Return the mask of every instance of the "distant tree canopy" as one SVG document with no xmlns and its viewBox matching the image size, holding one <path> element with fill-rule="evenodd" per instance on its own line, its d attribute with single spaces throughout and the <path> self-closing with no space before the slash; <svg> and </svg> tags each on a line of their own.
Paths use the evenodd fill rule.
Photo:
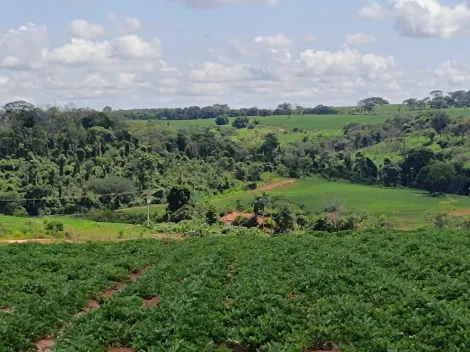
<svg viewBox="0 0 470 352">
<path fill-rule="evenodd" d="M 385 100 L 384 98 L 378 97 L 371 97 L 359 101 L 357 105 L 361 107 L 364 106 L 372 104 L 373 105 L 385 105 L 390 104 L 389 101 Z"/>
<path fill-rule="evenodd" d="M 423 110 L 428 107 L 432 109 L 445 109 L 450 107 L 463 108 L 470 107 L 470 91 L 461 90 L 453 92 L 449 92 L 446 94 L 440 90 L 434 90 L 429 93 L 430 97 L 426 97 L 422 99 L 415 98 L 411 98 L 407 99 L 403 102 L 410 110 L 417 110 L 415 109 Z"/>
<path fill-rule="evenodd" d="M 207 119 L 214 119 L 228 117 L 252 117 L 256 116 L 263 117 L 274 115 L 311 114 L 339 114 L 340 111 L 330 106 L 321 105 L 311 108 L 298 106 L 294 109 L 292 104 L 286 102 L 278 105 L 277 109 L 262 109 L 255 107 L 248 108 L 232 109 L 227 105 L 215 104 L 217 105 L 202 107 L 194 106 L 185 108 L 163 109 L 145 109 L 119 110 L 113 111 L 109 106 L 102 110 L 106 115 L 117 116 L 127 119 L 138 120 L 184 120 Z M 220 119 L 219 122 L 225 121 Z"/>
</svg>

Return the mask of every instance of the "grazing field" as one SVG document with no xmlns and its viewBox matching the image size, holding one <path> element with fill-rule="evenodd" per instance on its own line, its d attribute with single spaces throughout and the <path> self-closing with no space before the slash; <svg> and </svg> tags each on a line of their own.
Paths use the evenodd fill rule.
<svg viewBox="0 0 470 352">
<path fill-rule="evenodd" d="M 26 239 L 53 238 L 57 236 L 46 230 L 46 223 L 52 221 L 58 221 L 64 224 L 64 231 L 60 235 L 61 237 L 73 240 L 101 240 L 134 238 L 149 235 L 150 231 L 145 227 L 126 224 L 97 222 L 81 219 L 62 217 L 24 218 L 0 215 L 0 240 L 5 239 Z"/>
<path fill-rule="evenodd" d="M 401 226 L 414 227 L 424 224 L 426 215 L 431 212 L 447 210 L 447 203 L 451 200 L 452 206 L 458 209 L 470 209 L 470 197 L 456 196 L 434 197 L 423 191 L 408 189 L 385 188 L 353 184 L 344 181 L 330 182 L 324 179 L 310 178 L 305 178 L 283 187 L 266 192 L 272 195 L 281 196 L 304 206 L 313 211 L 321 211 L 332 202 L 344 204 L 345 210 L 365 211 L 373 217 L 377 217 L 383 214 L 398 221 Z M 253 192 L 245 192 L 231 197 L 215 199 L 211 201 L 219 207 L 233 207 L 239 199 L 245 207 L 249 207 L 254 197 Z"/>
<path fill-rule="evenodd" d="M 470 315 L 468 269 L 470 258 L 470 239 L 465 232 L 440 231 L 403 233 L 397 230 L 340 235 L 309 235 L 268 238 L 254 237 L 214 237 L 176 242 L 146 240 L 122 243 L 63 244 L 57 245 L 14 245 L 0 248 L 1 285 L 0 298 L 0 351 L 34 350 L 35 346 L 54 345 L 54 351 L 119 351 L 211 351 L 218 352 L 241 351 L 312 351 L 336 349 L 345 352 L 408 351 L 468 351 Z"/>
</svg>

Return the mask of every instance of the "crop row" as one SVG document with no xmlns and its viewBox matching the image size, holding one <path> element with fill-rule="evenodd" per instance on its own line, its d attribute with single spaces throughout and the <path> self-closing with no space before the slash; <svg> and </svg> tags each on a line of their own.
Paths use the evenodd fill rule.
<svg viewBox="0 0 470 352">
<path fill-rule="evenodd" d="M 103 244 L 97 245 L 106 256 L 106 251 L 122 252 L 123 261 L 132 256 L 135 267 L 126 266 L 121 275 L 149 263 L 153 267 L 136 282 L 102 303 L 101 307 L 76 319 L 56 341 L 55 351 L 106 351 L 112 347 L 129 347 L 136 351 L 312 351 L 337 347 L 343 352 L 384 351 L 470 351 L 470 239 L 464 232 L 419 232 L 409 233 L 385 231 L 334 236 L 328 235 L 263 238 L 259 237 L 216 237 L 188 240 L 166 246 L 159 242 L 135 242 L 122 247 Z M 61 262 L 67 259 L 60 252 L 87 249 L 69 244 L 58 249 L 37 246 L 38 256 Z M 1 321 L 2 333 L 20 319 L 15 311 Z M 123 277 L 113 275 L 99 287 L 81 291 L 86 296 Z M 19 267 L 32 267 L 33 257 L 17 263 Z M 10 340 L 10 350 L 22 350 Z M 79 301 L 70 311 L 69 315 L 80 306 Z M 111 267 L 123 267 L 118 260 Z M 98 259 L 105 263 L 111 257 Z M 24 283 L 32 279 L 25 277 Z"/>
</svg>

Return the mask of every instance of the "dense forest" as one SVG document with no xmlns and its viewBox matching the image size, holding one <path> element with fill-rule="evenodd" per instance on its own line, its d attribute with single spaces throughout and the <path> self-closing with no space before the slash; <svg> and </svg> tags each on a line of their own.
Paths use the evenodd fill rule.
<svg viewBox="0 0 470 352">
<path fill-rule="evenodd" d="M 99 209 L 116 209 L 147 204 L 168 204 L 165 221 L 178 221 L 189 218 L 201 207 L 195 200 L 239 188 L 255 188 L 265 174 L 281 177 L 300 178 L 306 176 L 317 175 L 332 181 L 342 179 L 357 183 L 382 185 L 388 187 L 411 187 L 424 189 L 437 194 L 442 193 L 469 194 L 470 173 L 465 152 L 470 131 L 470 120 L 463 118 L 450 118 L 444 109 L 401 112 L 390 118 L 382 125 L 366 125 L 351 123 L 344 127 L 342 136 L 320 135 L 281 145 L 278 133 L 267 133 L 258 146 L 249 146 L 232 138 L 237 128 L 214 125 L 208 128 L 175 130 L 165 125 L 157 124 L 135 131 L 130 130 L 125 121 L 113 115 L 111 111 L 98 112 L 90 109 L 74 109 L 61 110 L 53 107 L 41 109 L 22 101 L 5 104 L 0 119 L 0 213 L 14 215 L 77 214 Z M 367 149 L 380 144 L 393 145 L 398 152 L 375 163 Z M 420 146 L 406 145 L 414 137 L 426 140 Z M 440 147 L 438 152 L 434 151 L 435 144 Z"/>
</svg>

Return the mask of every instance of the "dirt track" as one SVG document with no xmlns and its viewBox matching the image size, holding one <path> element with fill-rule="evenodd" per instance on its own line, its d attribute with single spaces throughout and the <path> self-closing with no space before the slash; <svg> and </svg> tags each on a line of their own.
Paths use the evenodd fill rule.
<svg viewBox="0 0 470 352">
<path fill-rule="evenodd" d="M 183 234 L 170 234 L 158 233 L 160 234 L 155 234 L 151 236 L 145 237 L 135 237 L 122 239 L 114 238 L 109 239 L 103 238 L 92 239 L 74 240 L 66 240 L 65 243 L 85 243 L 90 241 L 99 242 L 123 242 L 142 239 L 170 239 L 183 240 Z M 25 244 L 29 243 L 52 244 L 58 240 L 50 239 L 20 239 L 22 240 L 13 239 L 9 240 L 5 239 L 0 240 L 0 244 Z"/>
<path fill-rule="evenodd" d="M 295 181 L 294 179 L 287 179 L 289 180 L 285 180 L 272 183 L 268 184 L 254 190 L 253 192 L 256 193 L 265 191 L 269 191 L 280 188 L 283 188 L 296 182 Z"/>
</svg>

